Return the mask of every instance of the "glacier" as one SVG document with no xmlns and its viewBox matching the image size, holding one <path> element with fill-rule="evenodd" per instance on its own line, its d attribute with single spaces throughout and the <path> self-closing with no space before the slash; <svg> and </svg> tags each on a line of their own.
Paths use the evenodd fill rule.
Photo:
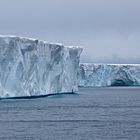
<svg viewBox="0 0 140 140">
<path fill-rule="evenodd" d="M 80 87 L 100 87 L 117 86 L 140 86 L 140 64 L 101 64 L 85 63 L 81 63 L 80 65 L 78 74 L 79 84 Z"/>
<path fill-rule="evenodd" d="M 80 55 L 82 51 L 82 47 L 72 46 L 65 46 L 60 44 L 50 43 L 40 40 L 21 37 L 11 36 L 2 36 L 1 34 L 0 39 L 0 98 L 17 97 L 27 96 L 28 97 L 33 96 L 46 95 L 54 93 L 63 93 L 74 92 L 78 91 L 78 81 L 77 74 L 79 66 Z"/>
</svg>

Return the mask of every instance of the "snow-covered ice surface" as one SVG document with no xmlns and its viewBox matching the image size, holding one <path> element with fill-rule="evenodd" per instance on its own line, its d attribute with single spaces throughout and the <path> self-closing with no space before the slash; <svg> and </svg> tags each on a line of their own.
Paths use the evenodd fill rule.
<svg viewBox="0 0 140 140">
<path fill-rule="evenodd" d="M 79 74 L 79 86 L 86 87 L 98 87 L 115 86 L 140 86 L 140 64 L 98 64 L 86 63 L 82 63 L 81 65 L 80 63 Z"/>
<path fill-rule="evenodd" d="M 77 75 L 79 64 L 80 55 L 82 51 L 82 47 L 66 47 L 60 44 L 47 43 L 47 42 L 39 40 L 19 37 L 11 36 L 0 36 L 0 97 L 12 97 L 29 96 L 44 95 L 52 93 L 58 93 L 69 92 L 74 91 L 74 92 L 78 90 L 78 84 Z"/>
</svg>

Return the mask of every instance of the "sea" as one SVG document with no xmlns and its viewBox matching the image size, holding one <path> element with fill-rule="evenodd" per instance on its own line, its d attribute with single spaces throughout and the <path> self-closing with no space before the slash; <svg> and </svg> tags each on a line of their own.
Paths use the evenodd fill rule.
<svg viewBox="0 0 140 140">
<path fill-rule="evenodd" d="M 70 94 L 56 95 L 42 98 L 20 99 L 8 99 L 0 100 L 0 140 L 140 140 L 140 87 L 108 87 L 104 88 L 80 88 L 78 94 Z"/>
</svg>

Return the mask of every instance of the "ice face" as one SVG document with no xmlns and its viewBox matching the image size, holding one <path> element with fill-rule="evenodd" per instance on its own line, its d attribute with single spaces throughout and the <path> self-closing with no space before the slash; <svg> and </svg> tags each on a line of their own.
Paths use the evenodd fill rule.
<svg viewBox="0 0 140 140">
<path fill-rule="evenodd" d="M 139 86 L 140 84 L 140 64 L 100 64 L 82 63 L 84 64 L 80 64 L 79 73 L 79 86 L 88 87 L 98 87 L 115 86 Z"/>
<path fill-rule="evenodd" d="M 24 96 L 41 95 L 53 93 L 69 92 L 78 90 L 77 71 L 78 71 L 80 55 L 83 49 L 79 47 L 65 47 L 59 44 L 47 43 L 43 41 L 32 39 L 17 37 L 7 36 L 0 36 L 0 97 L 11 97 Z"/>
</svg>

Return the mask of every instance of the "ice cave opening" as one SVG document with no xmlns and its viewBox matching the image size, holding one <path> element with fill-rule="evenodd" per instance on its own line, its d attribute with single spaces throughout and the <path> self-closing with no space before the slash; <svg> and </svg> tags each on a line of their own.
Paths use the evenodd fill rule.
<svg viewBox="0 0 140 140">
<path fill-rule="evenodd" d="M 132 80 L 128 79 L 129 80 L 119 79 L 114 79 L 111 84 L 111 86 L 132 86 L 134 83 Z"/>
</svg>

